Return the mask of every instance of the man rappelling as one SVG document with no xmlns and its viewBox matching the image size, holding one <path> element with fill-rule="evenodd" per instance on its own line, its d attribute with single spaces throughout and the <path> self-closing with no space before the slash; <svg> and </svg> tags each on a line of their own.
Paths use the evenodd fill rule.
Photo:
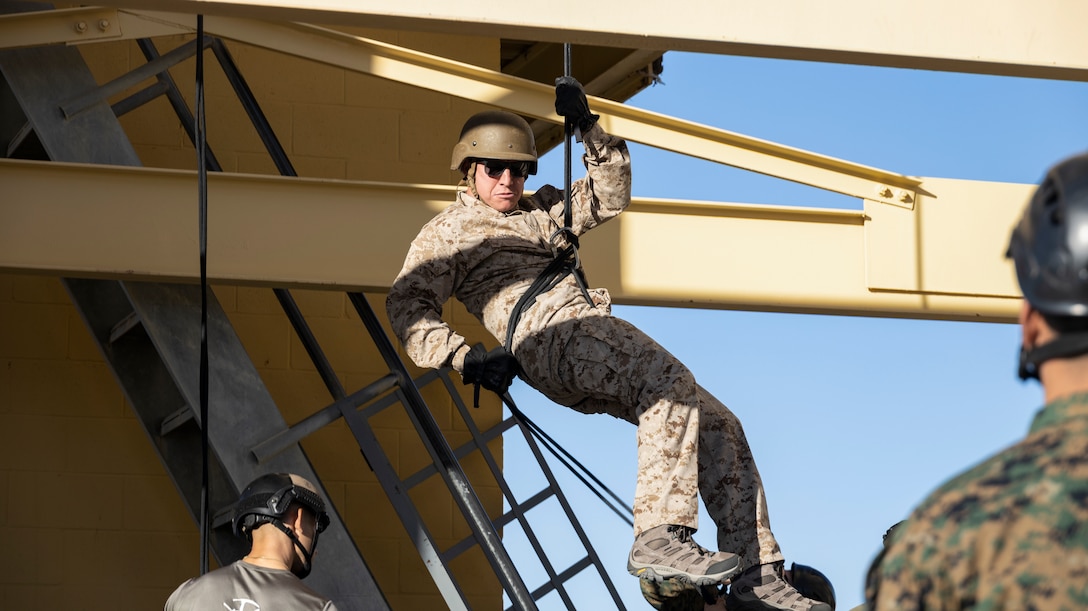
<svg viewBox="0 0 1088 611">
<path fill-rule="evenodd" d="M 659 344 L 629 322 L 612 315 L 608 290 L 587 287 L 577 254 L 577 238 L 626 210 L 631 200 L 630 156 L 625 141 L 604 131 L 591 111 L 581 85 L 570 76 L 557 79 L 555 107 L 584 145 L 587 175 L 562 190 L 547 184 L 526 197 L 525 180 L 538 169 L 534 134 L 526 121 L 513 113 L 489 110 L 469 117 L 454 148 L 451 169 L 461 172 L 464 186 L 452 204 L 426 224 L 414 240 L 385 303 L 392 326 L 412 361 L 420 367 L 452 367 L 468 382 L 503 395 L 516 375 L 555 402 L 586 414 L 605 413 L 637 425 L 638 475 L 634 505 L 634 542 L 627 561 L 630 573 L 655 582 L 673 578 L 702 587 L 732 581 L 727 602 L 729 609 L 788 609 L 830 611 L 830 606 L 803 597 L 783 577 L 783 556 L 771 530 L 761 479 L 738 417 L 698 384 L 690 370 Z M 479 343 L 472 345 L 441 318 L 444 304 L 452 296 L 459 300 L 502 345 L 489 350 Z M 717 552 L 695 542 L 700 494 L 717 528 Z"/>
</svg>

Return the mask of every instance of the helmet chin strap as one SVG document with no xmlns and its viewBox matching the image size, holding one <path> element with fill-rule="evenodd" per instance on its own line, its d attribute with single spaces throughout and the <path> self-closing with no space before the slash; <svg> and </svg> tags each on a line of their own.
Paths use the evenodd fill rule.
<svg viewBox="0 0 1088 611">
<path fill-rule="evenodd" d="M 312 558 L 313 552 L 316 548 L 319 533 L 315 530 L 312 540 L 311 549 L 308 550 L 303 546 L 295 533 L 279 520 L 274 520 L 270 522 L 288 536 L 299 551 L 303 561 L 303 566 L 297 572 L 292 565 L 291 572 L 301 579 L 305 579 L 310 574 L 312 567 Z"/>
<path fill-rule="evenodd" d="M 1022 345 L 1020 350 L 1019 365 L 1019 376 L 1022 380 L 1039 379 L 1038 370 L 1039 366 L 1046 361 L 1055 358 L 1064 358 L 1078 356 L 1088 353 L 1088 332 L 1080 332 L 1060 335 L 1055 339 L 1045 344 L 1030 349 Z"/>
<path fill-rule="evenodd" d="M 474 198 L 479 199 L 480 197 L 476 187 L 475 177 L 477 165 L 478 162 L 474 160 L 469 163 L 466 173 L 465 179 L 469 192 Z"/>
</svg>

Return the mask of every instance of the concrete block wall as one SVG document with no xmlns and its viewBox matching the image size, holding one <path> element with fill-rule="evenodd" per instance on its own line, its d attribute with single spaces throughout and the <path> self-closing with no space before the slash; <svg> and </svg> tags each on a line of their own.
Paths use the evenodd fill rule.
<svg viewBox="0 0 1088 611">
<path fill-rule="evenodd" d="M 0 609 L 159 609 L 174 586 L 199 572 L 199 533 L 57 277 L 0 273 L 0 536 L 9 551 L 0 562 Z M 448 169 L 450 149 L 465 118 L 482 106 L 468 101 L 229 42 L 228 46 L 301 177 L 453 184 L 455 177 Z M 311 436 L 302 444 L 394 609 L 429 609 L 446 607 L 345 425 L 339 422 Z M 289 425 L 329 403 L 329 395 L 268 288 L 216 286 L 215 291 Z M 345 296 L 339 292 L 293 291 L 349 393 L 385 373 L 384 365 Z M 226 172 L 277 173 L 209 52 L 206 90 L 208 141 Z M 145 166 L 195 169 L 195 151 L 167 102 L 162 98 L 120 118 Z M 498 65 L 498 40 L 385 31 L 357 31 L 362 35 L 490 67 Z M 406 418 L 391 410 L 377 420 L 379 439 L 402 474 L 412 473 L 427 459 Z M 447 545 L 469 534 L 447 494 L 429 483 L 412 494 L 424 509 L 429 528 Z M 468 554 L 455 565 L 474 609 L 501 609 L 501 590 L 482 555 Z M 104 83 L 145 62 L 134 42 L 80 47 L 98 82 Z M 464 425 L 453 413 L 450 399 L 429 390 L 424 394 L 453 447 L 468 438 Z M 501 496 L 478 461 L 471 461 L 467 473 L 492 516 L 502 512 Z M 446 314 L 472 341 L 490 339 L 473 318 L 456 305 Z M 188 60 L 170 71 L 191 104 L 194 61 Z M 497 401 L 488 396 L 474 414 L 483 428 L 502 416 Z M 161 54 L 188 40 L 183 36 L 155 40 Z M 370 303 L 384 318 L 384 295 L 374 295 Z"/>
<path fill-rule="evenodd" d="M 0 562 L 0 609 L 85 609 L 160 608 L 169 592 L 186 576 L 198 572 L 198 532 L 78 314 L 57 278 L 25 275 L 0 275 L 0 539 L 10 551 Z"/>
<path fill-rule="evenodd" d="M 449 170 L 450 152 L 466 117 L 486 107 L 471 101 L 226 40 L 226 45 L 300 177 L 455 184 L 457 176 Z M 275 174 L 276 170 L 210 49 L 205 55 L 205 99 L 208 142 L 224 171 Z M 195 169 L 196 157 L 189 139 L 164 97 L 122 116 L 121 121 L 145 166 Z M 499 40 L 474 37 L 355 29 L 352 34 L 494 69 L 499 67 Z M 146 62 L 136 43 L 84 45 L 80 49 L 99 82 L 106 82 Z M 169 71 L 193 109 L 195 61 L 189 58 Z M 192 39 L 188 35 L 154 39 L 160 55 Z M 115 102 L 131 92 L 124 92 L 110 102 Z"/>
</svg>

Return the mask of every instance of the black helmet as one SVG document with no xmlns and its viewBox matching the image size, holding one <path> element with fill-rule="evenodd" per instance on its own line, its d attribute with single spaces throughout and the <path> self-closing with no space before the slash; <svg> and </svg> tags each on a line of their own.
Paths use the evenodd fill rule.
<svg viewBox="0 0 1088 611">
<path fill-rule="evenodd" d="M 1066 159 L 1052 167 L 1036 190 L 1012 234 L 1006 256 L 1014 261 L 1019 285 L 1026 301 L 1053 323 L 1088 318 L 1088 153 Z M 1062 329 L 1057 340 L 1029 349 L 1022 347 L 1020 361 L 1020 378 L 1038 378 L 1038 366 L 1048 359 L 1068 357 L 1088 353 L 1088 335 L 1083 330 L 1068 333 Z"/>
<path fill-rule="evenodd" d="M 788 580 L 799 593 L 806 598 L 826 603 L 834 610 L 836 606 L 836 600 L 833 586 L 828 578 L 820 571 L 812 567 L 792 562 Z"/>
<path fill-rule="evenodd" d="M 312 567 L 312 557 L 317 545 L 318 535 L 326 529 L 330 522 L 324 503 L 311 482 L 299 476 L 285 473 L 269 473 L 257 478 L 247 486 L 234 506 L 232 528 L 235 535 L 252 542 L 252 531 L 265 523 L 271 524 L 290 539 L 301 554 L 302 566 L 296 569 L 293 565 L 291 569 L 299 578 L 306 578 Z M 315 529 L 309 551 L 304 547 L 295 532 L 282 521 L 293 502 L 297 503 L 315 515 Z"/>
<path fill-rule="evenodd" d="M 1051 168 L 1031 199 L 1012 235 L 1006 256 L 1014 260 L 1019 284 L 1025 299 L 1036 309 L 1047 315 L 1088 317 L 1088 153 L 1064 160 Z"/>
<path fill-rule="evenodd" d="M 270 473 L 258 477 L 246 487 L 235 505 L 232 520 L 233 533 L 250 541 L 252 537 L 251 531 L 262 524 L 282 520 L 292 502 L 298 503 L 313 513 L 317 518 L 317 532 L 322 532 L 328 525 L 329 521 L 324 502 L 317 493 L 310 489 L 313 485 L 303 478 L 284 473 Z"/>
</svg>

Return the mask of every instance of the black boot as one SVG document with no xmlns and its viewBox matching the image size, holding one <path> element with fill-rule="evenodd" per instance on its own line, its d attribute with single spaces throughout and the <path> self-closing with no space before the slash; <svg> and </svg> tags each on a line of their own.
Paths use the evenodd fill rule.
<svg viewBox="0 0 1088 611">
<path fill-rule="evenodd" d="M 732 581 L 726 601 L 726 606 L 729 611 L 834 611 L 830 605 L 803 597 L 785 578 L 783 572 L 783 561 L 749 568 Z"/>
</svg>

